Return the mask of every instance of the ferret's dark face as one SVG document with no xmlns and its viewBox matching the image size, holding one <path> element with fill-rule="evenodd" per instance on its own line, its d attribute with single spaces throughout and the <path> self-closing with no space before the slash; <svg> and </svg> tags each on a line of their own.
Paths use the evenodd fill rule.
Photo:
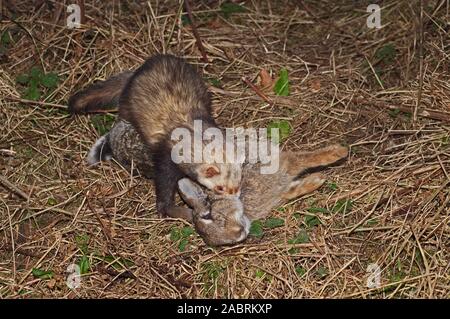
<svg viewBox="0 0 450 319">
<path fill-rule="evenodd" d="M 216 164 L 200 164 L 197 170 L 197 178 L 199 183 L 211 190 L 216 194 L 221 195 L 240 195 L 241 178 L 242 174 L 242 168 L 241 164 Z"/>
</svg>

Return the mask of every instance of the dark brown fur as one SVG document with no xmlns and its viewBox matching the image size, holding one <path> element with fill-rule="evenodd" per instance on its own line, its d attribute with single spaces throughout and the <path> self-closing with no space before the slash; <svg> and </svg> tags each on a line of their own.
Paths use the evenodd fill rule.
<svg viewBox="0 0 450 319">
<path fill-rule="evenodd" d="M 215 122 L 211 115 L 211 98 L 204 81 L 191 65 L 187 63 L 182 59 L 169 55 L 156 55 L 147 60 L 134 74 L 127 83 L 120 98 L 120 106 L 119 113 L 120 117 L 132 123 L 150 146 L 156 146 L 159 142 L 168 140 L 168 137 L 174 128 L 181 127 L 189 127 L 193 125 L 194 120 L 199 119 L 214 126 Z"/>
<path fill-rule="evenodd" d="M 75 95 L 71 96 L 68 102 L 68 109 L 70 113 L 79 114 L 96 112 L 104 110 L 108 107 L 113 107 L 118 106 L 119 98 L 126 84 L 133 74 L 133 71 L 126 71 L 104 81 L 100 81 L 90 86 L 86 89 L 78 92 Z"/>
<path fill-rule="evenodd" d="M 171 159 L 171 152 L 172 142 L 169 136 L 174 128 L 185 127 L 193 131 L 194 120 L 202 120 L 204 126 L 217 126 L 211 114 L 211 99 L 203 80 L 191 65 L 187 64 L 184 60 L 170 55 L 156 55 L 147 60 L 134 74 L 127 83 L 120 98 L 119 114 L 121 118 L 127 120 L 137 129 L 143 140 L 149 147 L 153 155 L 155 171 L 154 179 L 156 191 L 157 209 L 161 215 L 174 215 L 170 212 L 174 207 L 174 199 L 178 180 L 187 175 L 194 179 L 198 179 L 188 165 L 176 165 Z"/>
<path fill-rule="evenodd" d="M 207 174 L 210 164 L 200 163 L 182 164 L 176 165 L 171 158 L 171 150 L 175 142 L 171 140 L 172 129 L 184 127 L 192 132 L 195 119 L 202 121 L 203 130 L 217 126 L 211 114 L 211 97 L 202 78 L 193 67 L 180 58 L 170 55 L 155 55 L 149 59 L 134 72 L 124 72 L 108 80 L 95 84 L 87 89 L 74 95 L 69 101 L 69 110 L 73 113 L 85 113 L 103 110 L 105 105 L 119 104 L 119 116 L 133 125 L 152 154 L 157 202 L 157 210 L 162 215 L 175 215 L 174 198 L 178 179 L 187 176 L 207 186 L 225 194 L 236 194 L 239 189 L 241 167 L 235 168 L 235 165 L 222 166 L 222 171 L 216 166 L 218 173 L 216 177 Z"/>
</svg>

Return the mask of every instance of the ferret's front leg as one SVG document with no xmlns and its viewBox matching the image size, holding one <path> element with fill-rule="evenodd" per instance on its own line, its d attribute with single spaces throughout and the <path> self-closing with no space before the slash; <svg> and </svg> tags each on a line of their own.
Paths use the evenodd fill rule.
<svg viewBox="0 0 450 319">
<path fill-rule="evenodd" d="M 155 156 L 154 167 L 154 179 L 156 194 L 156 206 L 158 214 L 163 217 L 181 218 L 192 222 L 192 210 L 186 207 L 175 206 L 175 195 L 177 191 L 177 181 L 184 177 L 183 173 L 171 159 L 169 154 L 162 152 Z"/>
</svg>

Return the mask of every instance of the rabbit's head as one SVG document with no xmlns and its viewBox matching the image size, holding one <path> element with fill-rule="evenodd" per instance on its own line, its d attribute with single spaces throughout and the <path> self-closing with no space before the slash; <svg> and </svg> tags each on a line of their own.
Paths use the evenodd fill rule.
<svg viewBox="0 0 450 319">
<path fill-rule="evenodd" d="M 199 185 L 187 178 L 183 178 L 178 183 L 178 188 L 181 196 L 186 203 L 193 208 L 193 221 L 197 231 L 208 245 L 214 246 L 234 244 L 243 241 L 249 233 L 250 223 L 249 219 L 244 215 L 244 211 L 242 203 L 238 196 L 224 196 L 216 195 L 211 192 L 206 193 Z"/>
</svg>

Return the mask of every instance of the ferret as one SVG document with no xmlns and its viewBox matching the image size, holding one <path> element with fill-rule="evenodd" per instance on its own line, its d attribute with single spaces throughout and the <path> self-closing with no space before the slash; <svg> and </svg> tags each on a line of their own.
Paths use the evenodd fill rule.
<svg viewBox="0 0 450 319">
<path fill-rule="evenodd" d="M 203 131 L 209 128 L 218 128 L 212 114 L 211 97 L 203 80 L 193 67 L 182 59 L 171 55 L 156 55 L 146 60 L 143 65 L 133 72 L 128 71 L 117 75 L 107 80 L 93 85 L 82 91 L 77 93 L 69 99 L 68 108 L 70 112 L 79 114 L 104 110 L 106 105 L 119 105 L 119 118 L 131 123 L 143 140 L 151 155 L 151 162 L 154 168 L 153 175 L 156 192 L 156 205 L 158 213 L 162 216 L 178 217 L 181 207 L 175 207 L 175 197 L 178 180 L 186 176 L 206 187 L 217 194 L 233 196 L 239 196 L 242 171 L 242 163 L 238 161 L 221 163 L 214 162 L 202 163 L 187 163 L 175 164 L 171 157 L 171 151 L 176 142 L 171 139 L 172 130 L 179 128 L 188 129 L 194 137 L 194 121 L 201 120 Z M 223 155 L 228 147 L 234 147 L 234 145 L 226 146 L 230 141 L 226 140 L 223 146 Z M 203 147 L 205 143 L 202 138 Z"/>
</svg>

